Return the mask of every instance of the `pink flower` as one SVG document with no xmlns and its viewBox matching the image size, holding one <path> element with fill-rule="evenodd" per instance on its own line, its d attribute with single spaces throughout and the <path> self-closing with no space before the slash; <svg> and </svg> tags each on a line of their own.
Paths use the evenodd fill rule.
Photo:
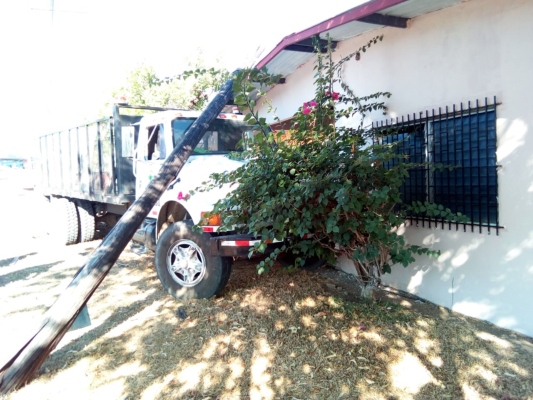
<svg viewBox="0 0 533 400">
<path fill-rule="evenodd" d="M 311 109 L 307 107 L 305 107 L 302 109 L 302 113 L 308 115 L 306 114 L 310 114 L 311 113 Z"/>
<path fill-rule="evenodd" d="M 187 199 L 191 196 L 189 194 L 183 195 L 182 192 L 179 192 L 177 198 L 179 200 L 189 200 Z"/>
<path fill-rule="evenodd" d="M 309 106 L 307 102 L 304 102 L 303 104 L 303 108 L 308 108 Z"/>
<path fill-rule="evenodd" d="M 334 100 L 338 100 L 339 98 L 339 94 L 340 93 L 327 91 L 325 92 L 326 96 L 330 97 Z"/>
<path fill-rule="evenodd" d="M 309 102 L 309 104 L 311 107 L 315 107 L 317 106 L 317 102 L 313 100 Z M 305 103 L 304 104 L 305 106 Z"/>
</svg>

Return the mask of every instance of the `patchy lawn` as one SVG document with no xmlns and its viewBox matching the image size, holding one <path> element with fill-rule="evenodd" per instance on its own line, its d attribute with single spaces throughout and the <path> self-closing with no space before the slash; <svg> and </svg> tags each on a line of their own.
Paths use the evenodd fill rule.
<svg viewBox="0 0 533 400">
<path fill-rule="evenodd" d="M 157 278 L 150 254 L 141 256 L 125 251 L 118 263 L 95 293 L 88 305 L 92 323 L 89 327 L 69 332 L 30 384 L 5 398 L 10 400 L 35 399 L 280 399 L 446 399 L 533 399 L 533 341 L 516 333 L 452 313 L 429 303 L 421 303 L 384 292 L 379 302 L 366 303 L 359 300 L 345 282 L 335 282 L 336 273 L 285 272 L 280 268 L 265 276 L 258 276 L 250 261 L 237 261 L 225 292 L 216 299 L 178 302 L 164 292 Z M 47 307 L 67 284 L 98 242 L 62 248 L 44 246 L 24 256 L 0 260 L 0 360 L 4 361 L 24 340 Z M 188 314 L 184 321 L 177 316 L 179 306 Z"/>
</svg>

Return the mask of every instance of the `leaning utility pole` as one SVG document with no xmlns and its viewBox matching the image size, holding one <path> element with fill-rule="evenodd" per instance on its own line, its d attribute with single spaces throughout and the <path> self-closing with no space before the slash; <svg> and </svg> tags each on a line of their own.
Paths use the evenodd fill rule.
<svg viewBox="0 0 533 400">
<path fill-rule="evenodd" d="M 90 257 L 86 264 L 79 270 L 70 284 L 46 313 L 40 327 L 27 343 L 4 365 L 0 367 L 0 395 L 21 387 L 30 380 L 68 330 L 84 306 L 110 270 L 142 222 L 167 188 L 179 173 L 211 123 L 217 116 L 232 97 L 233 79 L 229 79 L 193 125 L 163 164 L 158 174 L 154 177 L 145 191 L 131 206 Z"/>
</svg>

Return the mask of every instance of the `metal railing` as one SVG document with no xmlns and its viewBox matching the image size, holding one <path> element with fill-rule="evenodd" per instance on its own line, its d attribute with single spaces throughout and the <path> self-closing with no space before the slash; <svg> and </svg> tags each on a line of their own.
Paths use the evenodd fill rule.
<svg viewBox="0 0 533 400">
<path fill-rule="evenodd" d="M 498 184 L 497 173 L 499 166 L 496 159 L 497 136 L 496 131 L 496 96 L 491 103 L 486 97 L 484 102 L 476 101 L 419 113 L 399 118 L 373 123 L 372 127 L 380 139 L 386 143 L 396 143 L 395 150 L 400 157 L 387 162 L 385 166 L 390 168 L 405 159 L 408 163 L 419 163 L 424 165 L 412 168 L 401 189 L 403 202 L 409 204 L 415 201 L 427 201 L 442 205 L 455 213 L 460 212 L 469 218 L 470 222 L 466 223 L 446 221 L 442 218 L 416 215 L 409 215 L 410 223 L 417 226 L 439 227 L 458 230 L 461 225 L 464 231 L 478 229 L 481 234 L 484 227 L 488 233 L 495 231 L 498 235 L 500 227 L 498 208 Z"/>
</svg>

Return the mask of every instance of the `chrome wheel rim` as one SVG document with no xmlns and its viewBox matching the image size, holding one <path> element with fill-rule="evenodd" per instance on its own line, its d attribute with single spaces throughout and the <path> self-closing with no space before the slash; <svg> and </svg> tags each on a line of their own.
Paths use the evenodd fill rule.
<svg viewBox="0 0 533 400">
<path fill-rule="evenodd" d="M 205 257 L 200 247 L 191 240 L 184 239 L 176 242 L 171 246 L 167 254 L 167 268 L 170 275 L 179 285 L 186 287 L 192 287 L 198 284 L 204 277 L 206 270 L 206 263 Z"/>
</svg>

